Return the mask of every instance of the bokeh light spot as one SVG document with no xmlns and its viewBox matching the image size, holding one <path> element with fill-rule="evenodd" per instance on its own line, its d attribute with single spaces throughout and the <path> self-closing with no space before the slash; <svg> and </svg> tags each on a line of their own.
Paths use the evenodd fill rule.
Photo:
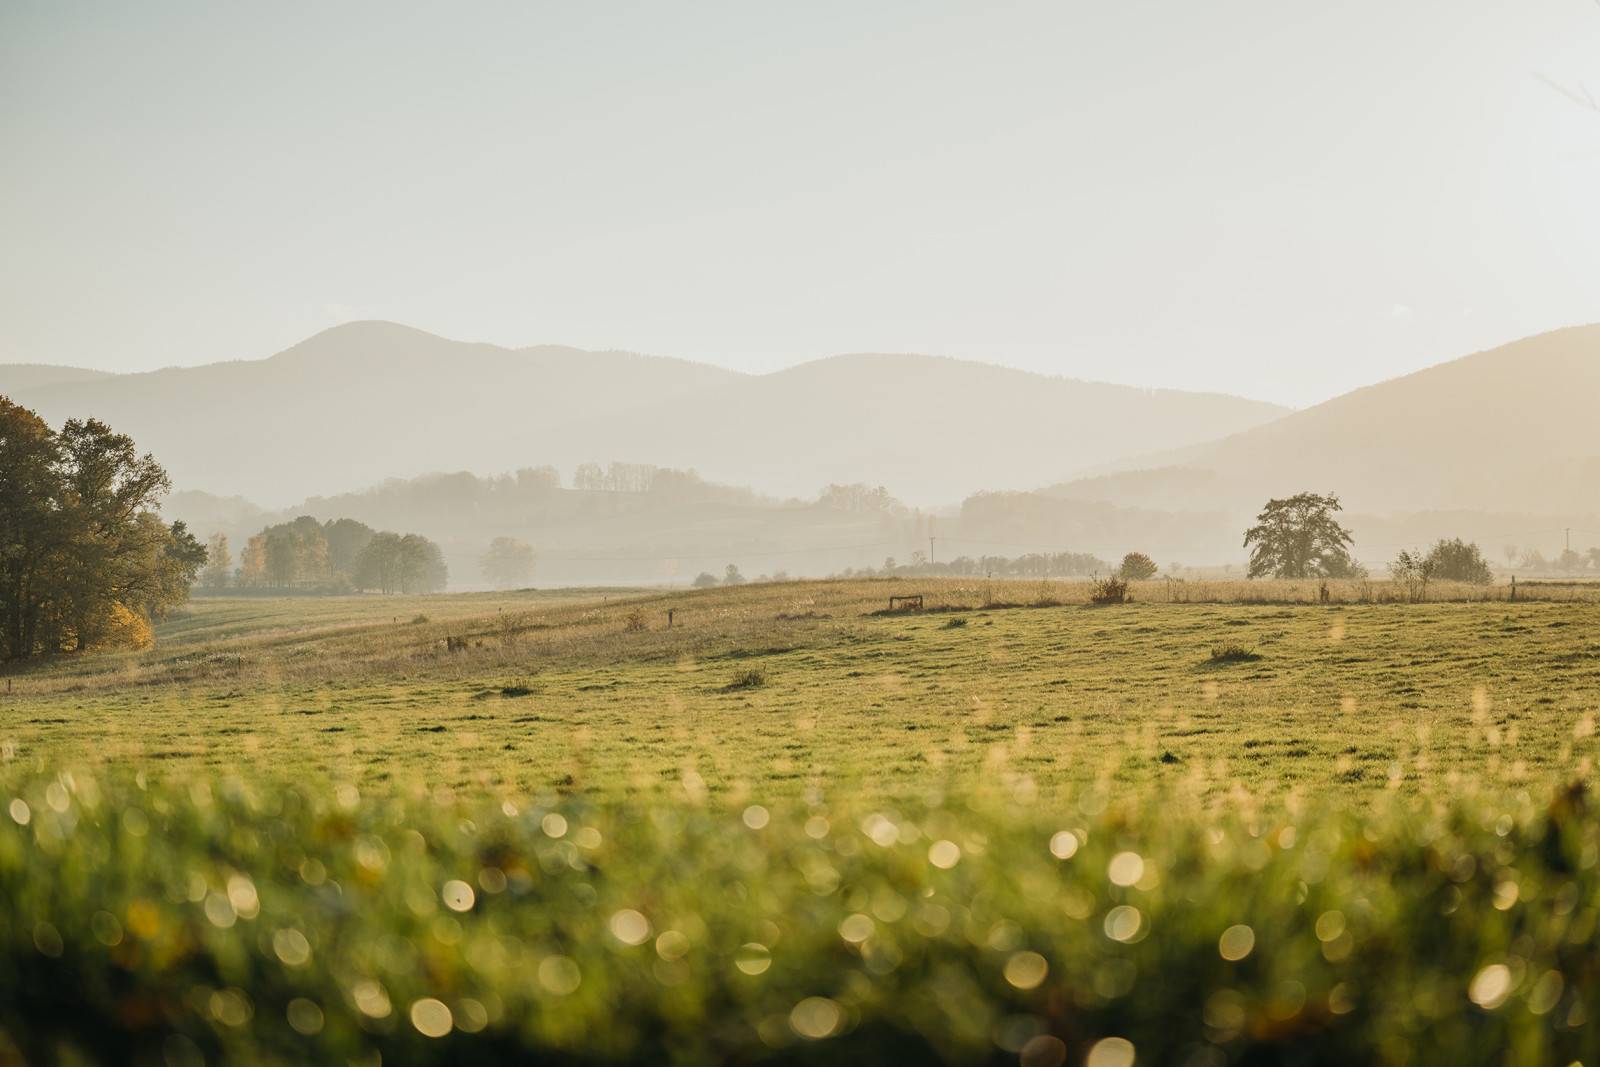
<svg viewBox="0 0 1600 1067">
<path fill-rule="evenodd" d="M 1136 1059 L 1135 1047 L 1132 1042 L 1120 1037 L 1107 1037 L 1095 1043 L 1091 1048 L 1085 1060 L 1086 1067 L 1132 1067 Z"/>
<path fill-rule="evenodd" d="M 410 1012 L 411 1021 L 415 1029 L 426 1037 L 439 1038 L 448 1034 L 453 1027 L 453 1017 L 449 1007 L 436 998 L 422 998 L 412 1004 Z"/>
<path fill-rule="evenodd" d="M 1241 960 L 1251 954 L 1255 944 L 1254 930 L 1250 926 L 1241 924 L 1232 926 L 1225 930 L 1219 939 L 1219 953 L 1224 960 L 1233 961 Z"/>
</svg>

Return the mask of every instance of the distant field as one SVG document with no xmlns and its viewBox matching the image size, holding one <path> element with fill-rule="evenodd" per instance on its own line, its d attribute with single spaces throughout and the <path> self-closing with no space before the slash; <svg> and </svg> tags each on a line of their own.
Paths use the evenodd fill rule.
<svg viewBox="0 0 1600 1067">
<path fill-rule="evenodd" d="M 1087 607 L 1084 584 L 937 580 L 914 582 L 795 582 L 691 593 L 576 591 L 415 598 L 203 599 L 161 627 L 156 651 L 62 662 L 12 676 L 13 692 L 0 698 L 0 743 L 11 760 L 32 766 L 127 765 L 167 771 L 314 770 L 367 785 L 418 781 L 520 793 L 655 794 L 803 795 L 807 792 L 908 795 L 980 782 L 1044 794 L 1099 782 L 1105 788 L 1176 784 L 1200 792 L 1410 788 L 1453 775 L 1534 784 L 1588 773 L 1600 680 L 1600 604 L 1564 589 L 1552 600 L 1380 603 L 1371 586 L 1336 587 L 1332 604 L 1316 604 L 1316 586 L 1269 583 L 1138 588 L 1134 604 Z M 880 615 L 891 592 L 926 592 L 924 613 Z"/>
</svg>

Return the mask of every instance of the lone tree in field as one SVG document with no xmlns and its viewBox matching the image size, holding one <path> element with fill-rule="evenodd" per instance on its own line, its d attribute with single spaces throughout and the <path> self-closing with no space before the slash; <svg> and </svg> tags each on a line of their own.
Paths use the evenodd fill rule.
<svg viewBox="0 0 1600 1067">
<path fill-rule="evenodd" d="M 1353 539 L 1349 531 L 1338 523 L 1334 516 L 1342 508 L 1337 496 L 1302 493 L 1289 498 L 1270 500 L 1244 537 L 1244 545 L 1251 549 L 1248 577 L 1308 578 L 1313 577 L 1339 578 L 1359 576 L 1362 572 L 1350 554 Z"/>
<path fill-rule="evenodd" d="M 498 589 L 509 589 L 527 587 L 535 571 L 535 555 L 533 547 L 514 538 L 501 536 L 494 539 L 480 561 L 480 568 L 485 578 Z"/>
<path fill-rule="evenodd" d="M 1150 556 L 1140 552 L 1130 552 L 1124 556 L 1118 569 L 1118 576 L 1124 580 L 1147 580 L 1154 577 L 1158 571 L 1158 566 Z"/>
<path fill-rule="evenodd" d="M 150 622 L 186 599 L 208 552 L 180 523 L 164 524 L 155 510 L 170 484 L 163 468 L 149 455 L 140 456 L 132 440 L 96 420 L 69 420 L 56 432 L 32 412 L 0 396 L 0 661 L 113 646 L 143 648 L 150 642 Z"/>
</svg>

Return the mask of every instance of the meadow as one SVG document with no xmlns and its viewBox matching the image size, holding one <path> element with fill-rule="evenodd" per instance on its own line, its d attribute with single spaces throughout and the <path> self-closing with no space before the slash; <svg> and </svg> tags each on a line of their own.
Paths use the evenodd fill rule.
<svg viewBox="0 0 1600 1067">
<path fill-rule="evenodd" d="M 1589 589 L 1434 589 L 1427 603 L 1381 584 L 1147 583 L 1128 604 L 1090 606 L 1086 584 L 950 580 L 771 583 L 705 591 L 583 591 L 323 600 L 199 599 L 162 625 L 153 651 L 60 660 L 11 675 L 0 716 L 0 1063 L 60 1063 L 925 1062 L 1129 1067 L 1136 1063 L 1592 1063 L 1599 1059 L 1600 961 L 1591 947 L 1600 910 L 1600 828 L 1589 798 L 1600 675 L 1600 606 Z M 887 612 L 890 594 L 922 593 L 924 611 Z"/>
<path fill-rule="evenodd" d="M 1549 599 L 1384 602 L 1353 585 L 1324 605 L 1313 582 L 1184 586 L 1179 600 L 1163 582 L 1136 589 L 1133 604 L 1089 607 L 1085 584 L 942 580 L 772 583 L 692 593 L 571 591 L 395 598 L 201 599 L 161 626 L 155 651 L 67 660 L 17 676 L 0 706 L 0 750 L 13 765 L 140 766 L 153 770 L 308 769 L 365 786 L 411 782 L 529 794 L 548 791 L 623 796 L 681 793 L 685 782 L 716 795 L 798 796 L 814 790 L 897 796 L 1002 779 L 1042 793 L 1095 783 L 1122 789 L 1157 784 L 1216 791 L 1363 790 L 1457 776 L 1516 782 L 1561 782 L 1587 757 L 1600 661 L 1594 593 L 1562 589 Z M 924 612 L 884 613 L 892 593 L 924 593 Z"/>
</svg>

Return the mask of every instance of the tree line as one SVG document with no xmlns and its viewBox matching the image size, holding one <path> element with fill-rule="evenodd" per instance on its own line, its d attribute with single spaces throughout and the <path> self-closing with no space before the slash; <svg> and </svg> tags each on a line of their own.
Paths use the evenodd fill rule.
<svg viewBox="0 0 1600 1067">
<path fill-rule="evenodd" d="M 965 577 L 976 576 L 1022 578 L 1084 577 L 1111 572 L 1112 564 L 1090 553 L 1065 552 L 1051 553 L 1030 553 L 1015 557 L 985 555 L 976 557 L 960 556 L 946 561 L 930 562 L 925 552 L 915 551 L 907 563 L 900 563 L 893 557 L 886 558 L 881 568 L 849 568 L 835 576 L 845 578 L 860 578 L 902 576 L 944 576 Z"/>
<path fill-rule="evenodd" d="M 1600 547 L 1589 548 L 1586 553 L 1569 547 L 1549 559 L 1542 551 L 1532 548 L 1520 548 L 1514 545 L 1507 545 L 1504 550 L 1507 568 L 1531 572 L 1544 572 L 1557 571 L 1567 574 L 1580 574 L 1586 571 L 1600 571 Z"/>
<path fill-rule="evenodd" d="M 235 567 L 226 535 L 218 533 L 211 536 L 199 582 L 202 589 L 215 592 L 229 588 L 328 593 L 375 590 L 379 592 L 415 594 L 441 592 L 448 583 L 448 570 L 440 546 L 420 534 L 378 531 L 356 520 L 342 518 L 321 522 L 308 515 L 265 528 L 248 540 Z"/>
<path fill-rule="evenodd" d="M 159 514 L 159 501 L 171 489 L 167 474 L 151 455 L 139 455 L 133 441 L 96 419 L 71 419 L 57 432 L 33 412 L 0 395 L 0 662 L 105 647 L 145 647 L 151 642 L 151 622 L 184 601 L 207 552 L 181 523 L 165 524 Z"/>
</svg>

